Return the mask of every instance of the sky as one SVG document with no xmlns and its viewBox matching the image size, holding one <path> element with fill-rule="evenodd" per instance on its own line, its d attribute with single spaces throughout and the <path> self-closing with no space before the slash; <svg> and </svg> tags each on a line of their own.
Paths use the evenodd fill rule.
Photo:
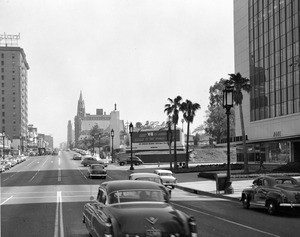
<svg viewBox="0 0 300 237">
<path fill-rule="evenodd" d="M 87 113 L 96 114 L 96 109 L 101 108 L 108 114 L 113 111 L 115 102 L 120 113 L 120 119 L 133 123 L 151 121 L 164 122 L 167 117 L 163 107 L 168 103 L 168 98 L 174 99 L 178 95 L 200 105 L 201 109 L 197 111 L 191 129 L 192 130 L 204 123 L 209 99 L 209 87 L 221 78 L 228 78 L 228 73 L 234 73 L 233 20 L 233 0 L 59 0 L 0 0 L 0 32 L 8 34 L 20 34 L 19 47 L 24 49 L 29 66 L 28 75 L 28 122 L 38 128 L 38 132 L 53 136 L 55 146 L 67 140 L 67 126 L 70 119 L 74 129 L 74 117 L 77 112 L 77 105 L 81 90 Z"/>
</svg>

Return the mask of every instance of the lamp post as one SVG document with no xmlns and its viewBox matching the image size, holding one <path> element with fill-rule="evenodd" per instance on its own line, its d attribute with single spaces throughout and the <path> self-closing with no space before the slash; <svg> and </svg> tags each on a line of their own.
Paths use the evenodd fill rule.
<svg viewBox="0 0 300 237">
<path fill-rule="evenodd" d="M 2 140 L 3 144 L 3 157 L 2 157 L 4 161 L 5 157 L 5 151 L 4 153 L 5 145 L 5 133 L 3 130 L 2 135 L 3 142 Z"/>
<path fill-rule="evenodd" d="M 113 145 L 114 131 L 115 130 L 111 129 L 111 136 L 112 140 L 111 149 L 112 163 L 114 163 L 114 150 Z"/>
<path fill-rule="evenodd" d="M 226 110 L 227 120 L 227 177 L 226 181 L 225 194 L 232 194 L 234 191 L 232 186 L 231 185 L 231 170 L 230 151 L 230 121 L 229 117 L 230 113 L 230 110 L 233 106 L 233 87 L 228 85 L 227 84 L 225 88 L 223 91 L 223 106 Z"/>
<path fill-rule="evenodd" d="M 170 170 L 172 170 L 172 156 L 171 152 L 172 136 L 171 122 L 170 118 L 167 122 L 168 123 L 167 138 L 169 148 L 169 152 L 170 166 Z"/>
<path fill-rule="evenodd" d="M 131 153 L 131 163 L 130 170 L 134 170 L 133 164 L 132 151 L 132 140 L 133 126 L 131 122 L 129 126 L 130 139 Z"/>
</svg>

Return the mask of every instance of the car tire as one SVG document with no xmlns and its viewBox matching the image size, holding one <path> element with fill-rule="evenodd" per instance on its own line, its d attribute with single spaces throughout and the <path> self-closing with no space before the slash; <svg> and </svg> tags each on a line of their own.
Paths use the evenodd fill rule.
<svg viewBox="0 0 300 237">
<path fill-rule="evenodd" d="M 278 211 L 277 204 L 275 201 L 271 200 L 268 201 L 266 206 L 267 206 L 268 213 L 271 215 L 275 215 L 277 212 Z"/>
<path fill-rule="evenodd" d="M 120 166 L 124 166 L 124 162 L 120 162 Z"/>
<path fill-rule="evenodd" d="M 82 166 L 86 167 L 88 165 L 85 164 Z"/>
<path fill-rule="evenodd" d="M 250 205 L 250 201 L 249 200 L 245 195 L 242 200 L 242 202 L 243 208 L 248 209 L 249 209 Z"/>
</svg>

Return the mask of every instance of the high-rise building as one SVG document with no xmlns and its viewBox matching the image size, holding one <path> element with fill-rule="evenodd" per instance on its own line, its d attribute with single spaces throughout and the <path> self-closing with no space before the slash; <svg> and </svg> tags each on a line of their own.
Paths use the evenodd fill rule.
<svg viewBox="0 0 300 237">
<path fill-rule="evenodd" d="M 77 114 L 74 119 L 75 133 L 75 144 L 77 143 L 80 135 L 81 129 L 81 121 L 85 116 L 85 105 L 84 101 L 82 97 L 82 92 L 80 92 L 80 95 L 77 106 Z"/>
<path fill-rule="evenodd" d="M 300 30 L 300 4 L 298 0 L 234 0 L 234 34 L 235 56 L 235 72 L 239 72 L 245 77 L 250 78 L 251 90 L 249 94 L 244 93 L 243 108 L 246 134 L 248 138 L 247 143 L 247 150 L 249 162 L 255 162 L 259 153 L 266 162 L 274 163 L 278 162 L 283 163 L 291 161 L 300 161 L 300 77 L 299 60 L 300 50 L 299 46 Z M 239 110 L 236 106 L 235 110 L 236 116 L 236 135 L 241 137 Z M 243 161 L 243 155 L 241 145 L 237 145 L 237 161 Z"/>
<path fill-rule="evenodd" d="M 71 120 L 68 121 L 67 132 L 67 148 L 71 148 L 72 146 L 72 127 Z"/>
<path fill-rule="evenodd" d="M 22 146 L 22 141 L 26 139 L 27 135 L 28 117 L 28 101 L 27 70 L 29 70 L 29 66 L 26 59 L 26 56 L 23 49 L 19 47 L 9 46 L 0 47 L 0 57 L 1 65 L 0 64 L 1 71 L 1 102 L 0 100 L 1 108 L 1 112 L 0 129 L 6 133 L 13 141 L 14 145 Z"/>
</svg>

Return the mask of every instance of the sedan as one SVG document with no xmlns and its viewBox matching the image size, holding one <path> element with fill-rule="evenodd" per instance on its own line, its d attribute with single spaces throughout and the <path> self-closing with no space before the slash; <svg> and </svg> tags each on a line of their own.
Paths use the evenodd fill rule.
<svg viewBox="0 0 300 237">
<path fill-rule="evenodd" d="M 163 190 L 163 186 L 154 182 L 144 181 L 119 180 L 117 181 L 111 181 L 102 183 L 99 188 L 96 200 L 89 203 L 85 204 L 83 212 L 83 222 L 91 236 L 143 236 L 148 237 L 171 236 L 181 236 L 185 237 L 190 236 L 197 237 L 197 229 L 195 219 L 181 211 L 175 209 L 169 202 L 168 196 Z"/>
<path fill-rule="evenodd" d="M 133 164 L 138 166 L 139 165 L 143 164 L 143 161 L 139 158 L 135 156 L 132 157 L 132 162 Z M 129 157 L 123 160 L 120 160 L 119 163 L 120 166 L 124 166 L 126 164 L 131 164 L 131 158 L 129 155 Z"/>
<path fill-rule="evenodd" d="M 107 171 L 106 171 L 104 166 L 100 164 L 94 164 L 90 165 L 90 166 L 88 170 L 88 176 L 89 178 L 98 177 L 103 178 L 105 179 L 107 175 Z"/>
<path fill-rule="evenodd" d="M 11 162 L 10 162 L 6 160 L 1 160 L 1 166 L 5 167 L 4 168 L 4 172 L 6 170 L 9 170 L 11 167 Z"/>
<path fill-rule="evenodd" d="M 300 208 L 300 184 L 294 178 L 282 176 L 283 177 L 277 177 L 263 176 L 255 179 L 251 188 L 243 189 L 241 199 L 244 208 L 248 209 L 252 205 L 256 205 L 261 206 L 267 209 L 269 214 L 273 215 L 277 213 L 279 209 L 286 208 Z"/>
<path fill-rule="evenodd" d="M 81 163 L 84 166 L 89 166 L 93 164 L 101 164 L 105 166 L 105 164 L 101 159 L 91 156 L 84 156 L 84 157 Z"/>
<path fill-rule="evenodd" d="M 155 170 L 154 173 L 160 176 L 164 185 L 168 187 L 170 187 L 174 189 L 176 185 L 177 181 L 177 180 L 173 175 L 172 171 L 168 170 Z"/>
<path fill-rule="evenodd" d="M 74 153 L 73 158 L 73 160 L 81 160 L 82 159 L 82 155 L 78 153 Z"/>
</svg>

